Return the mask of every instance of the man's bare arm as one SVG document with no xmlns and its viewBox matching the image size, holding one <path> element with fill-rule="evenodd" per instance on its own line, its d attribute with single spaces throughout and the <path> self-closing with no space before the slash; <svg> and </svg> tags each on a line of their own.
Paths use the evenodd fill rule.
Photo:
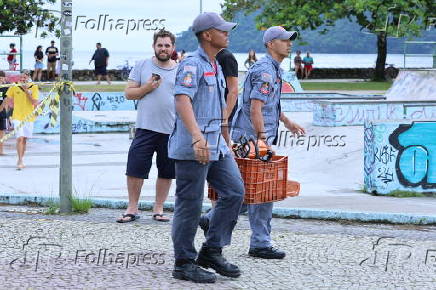
<svg viewBox="0 0 436 290">
<path fill-rule="evenodd" d="M 124 91 L 125 93 L 126 99 L 131 100 L 137 100 L 141 99 L 159 86 L 162 80 L 156 81 L 151 77 L 150 78 L 145 84 L 141 86 L 139 83 L 129 80 Z"/>
<path fill-rule="evenodd" d="M 235 106 L 238 96 L 238 78 L 236 77 L 226 77 L 226 82 L 228 90 L 226 111 L 224 115 L 224 119 L 227 121 Z"/>
<path fill-rule="evenodd" d="M 303 135 L 306 133 L 305 129 L 296 123 L 288 119 L 283 112 L 281 112 L 280 117 L 280 121 L 284 123 L 285 128 L 286 128 L 292 132 L 293 134 L 297 134 L 298 136 Z"/>
<path fill-rule="evenodd" d="M 226 82 L 228 90 L 227 98 L 226 103 L 226 109 L 224 112 L 223 118 L 224 118 L 221 132 L 227 144 L 230 145 L 230 138 L 229 129 L 230 123 L 229 125 L 228 120 L 235 106 L 237 100 L 238 94 L 238 78 L 236 77 L 226 77 Z"/>
</svg>

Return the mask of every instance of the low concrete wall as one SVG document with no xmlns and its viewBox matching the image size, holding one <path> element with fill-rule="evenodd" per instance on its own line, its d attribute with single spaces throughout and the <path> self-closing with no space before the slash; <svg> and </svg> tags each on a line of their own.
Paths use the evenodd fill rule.
<svg viewBox="0 0 436 290">
<path fill-rule="evenodd" d="M 436 119 L 436 101 L 417 102 L 415 101 L 318 101 L 314 103 L 313 112 L 313 124 L 317 126 L 346 126 L 363 125 L 366 120 L 394 120 L 403 119 L 407 120 L 414 119 Z"/>
<path fill-rule="evenodd" d="M 324 100 L 328 101 L 341 100 L 354 100 L 358 101 L 365 100 L 385 100 L 386 98 L 382 95 L 356 95 L 333 93 L 295 93 L 291 94 L 282 94 L 281 99 L 281 105 L 282 111 L 287 112 L 312 112 L 314 107 L 314 102 Z"/>
<path fill-rule="evenodd" d="M 77 92 L 73 97 L 72 103 L 74 111 L 119 111 L 136 110 L 137 108 L 138 101 L 128 100 L 124 97 L 124 92 Z"/>
<path fill-rule="evenodd" d="M 311 79 L 370 79 L 374 74 L 375 69 L 371 68 L 317 68 L 315 67 L 311 74 Z M 84 69 L 82 70 L 73 70 L 73 81 L 90 81 L 95 80 L 94 70 L 88 70 Z M 111 69 L 107 71 L 111 79 L 115 81 L 119 81 L 123 80 L 121 76 L 121 70 Z M 239 74 L 242 79 L 245 75 L 245 71 L 240 71 Z M 45 78 L 45 70 L 42 77 Z"/>
<path fill-rule="evenodd" d="M 91 81 L 96 79 L 94 72 L 94 70 L 73 70 L 73 81 Z M 107 72 L 112 81 L 122 81 L 123 79 L 121 75 L 122 71 L 113 69 L 109 69 L 111 70 L 107 70 Z"/>
<path fill-rule="evenodd" d="M 81 133 L 89 133 L 87 134 L 98 133 L 129 132 L 129 126 L 135 123 L 136 115 L 136 111 L 73 111 L 72 120 L 72 131 L 74 134 Z M 44 115 L 37 118 L 34 125 L 34 134 L 59 134 L 60 130 L 59 121 L 54 128 L 49 126 L 49 115 Z"/>
<path fill-rule="evenodd" d="M 402 190 L 418 192 L 436 192 L 436 121 L 369 121 L 365 123 L 364 132 L 364 181 L 366 191 L 381 194 L 388 194 L 395 190 Z"/>
</svg>

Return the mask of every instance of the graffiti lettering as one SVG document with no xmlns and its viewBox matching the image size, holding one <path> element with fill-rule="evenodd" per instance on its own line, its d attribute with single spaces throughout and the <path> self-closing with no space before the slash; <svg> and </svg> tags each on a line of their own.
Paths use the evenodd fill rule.
<svg viewBox="0 0 436 290">
<path fill-rule="evenodd" d="M 374 168 L 375 159 L 374 148 L 375 147 L 371 145 L 374 143 L 375 136 L 374 135 L 374 128 L 373 124 L 369 122 L 365 122 L 364 133 L 364 167 L 365 177 L 366 177 L 373 172 Z M 367 184 L 367 188 L 371 188 L 371 184 Z M 365 180 L 366 184 L 370 180 L 369 178 Z"/>
<path fill-rule="evenodd" d="M 326 126 L 357 125 L 363 125 L 366 120 L 386 120 L 403 119 L 403 106 L 398 104 L 380 103 L 375 104 L 355 103 L 348 104 L 332 102 L 328 104 L 320 104 L 316 103 L 314 104 L 313 117 L 315 125 Z"/>
<path fill-rule="evenodd" d="M 374 156 L 376 161 L 380 162 L 385 165 L 391 162 L 395 159 L 395 150 L 390 146 L 386 145 L 380 148 L 375 148 Z"/>
<path fill-rule="evenodd" d="M 391 173 L 389 168 L 378 168 L 378 171 L 379 173 L 377 177 L 378 178 L 384 183 L 386 184 L 390 182 L 393 182 L 394 178 L 393 173 Z"/>
<path fill-rule="evenodd" d="M 77 106 L 81 109 L 79 110 L 85 111 L 86 109 L 86 103 L 88 99 L 88 98 L 82 95 L 82 93 L 75 93 L 73 97 L 74 99 L 73 103 L 73 107 L 76 106 Z M 75 108 L 74 109 L 75 111 Z"/>
<path fill-rule="evenodd" d="M 420 107 L 414 106 L 405 106 L 406 110 L 406 114 L 408 117 L 408 119 L 435 119 L 436 117 L 436 106 L 418 106 Z"/>
<path fill-rule="evenodd" d="M 123 103 L 125 102 L 125 97 L 122 95 L 118 96 L 107 96 L 107 99 L 110 104 L 111 104 L 112 108 L 112 110 L 117 110 L 118 106 Z"/>
<path fill-rule="evenodd" d="M 415 187 L 420 185 L 425 189 L 432 188 L 436 188 L 436 122 L 413 122 L 411 125 L 407 124 L 401 124 L 389 137 L 389 143 L 399 151 L 396 161 L 396 170 L 400 183 L 409 187 Z"/>
<path fill-rule="evenodd" d="M 94 125 L 81 120 L 80 119 L 77 123 L 73 123 L 72 126 L 72 132 L 75 133 L 85 133 L 93 130 Z"/>
<path fill-rule="evenodd" d="M 100 111 L 102 103 L 102 98 L 100 94 L 98 93 L 94 93 L 94 94 L 91 99 L 93 103 L 92 108 L 91 110 L 95 110 Z"/>
</svg>

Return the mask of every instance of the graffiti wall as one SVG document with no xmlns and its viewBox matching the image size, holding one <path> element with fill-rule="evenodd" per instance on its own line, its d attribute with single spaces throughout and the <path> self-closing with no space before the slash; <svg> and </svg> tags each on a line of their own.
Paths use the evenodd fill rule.
<svg viewBox="0 0 436 290">
<path fill-rule="evenodd" d="M 136 110 L 137 101 L 127 100 L 124 95 L 124 92 L 77 92 L 73 97 L 73 110 L 78 111 L 99 111 Z"/>
<path fill-rule="evenodd" d="M 125 99 L 124 92 L 77 92 L 72 96 L 73 111 L 116 111 L 120 110 L 124 111 L 129 110 L 136 110 L 137 106 L 137 101 L 129 100 Z M 41 93 L 40 100 L 48 94 L 46 93 Z"/>
<path fill-rule="evenodd" d="M 408 123 L 402 122 L 375 122 L 367 121 L 364 126 L 364 179 L 365 187 L 368 192 L 375 192 L 379 194 L 388 194 L 395 190 L 405 190 L 419 192 L 436 192 L 436 121 L 416 121 Z"/>
<path fill-rule="evenodd" d="M 72 116 L 72 133 L 99 133 L 122 132 L 128 132 L 129 126 L 135 124 L 136 111 L 121 111 L 91 112 L 81 112 L 73 111 Z M 34 125 L 34 134 L 58 134 L 60 131 L 59 121 L 55 127 L 49 127 L 49 115 L 47 114 L 37 118 Z"/>
<path fill-rule="evenodd" d="M 294 93 L 303 92 L 303 90 L 299 81 L 294 71 L 288 71 L 283 73 L 282 78 L 282 93 Z"/>
<path fill-rule="evenodd" d="M 339 101 L 320 101 L 314 103 L 313 112 L 313 124 L 317 126 L 346 126 L 363 125 L 366 120 L 370 121 L 383 120 L 396 120 L 403 119 L 407 120 L 416 119 L 436 119 L 436 101 L 418 102 L 390 102 L 386 101 L 368 102 L 359 102 L 351 101 L 347 102 Z"/>
</svg>

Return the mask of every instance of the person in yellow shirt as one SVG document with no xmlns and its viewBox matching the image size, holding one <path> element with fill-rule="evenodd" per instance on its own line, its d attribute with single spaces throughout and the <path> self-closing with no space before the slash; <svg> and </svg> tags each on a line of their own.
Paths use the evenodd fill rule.
<svg viewBox="0 0 436 290">
<path fill-rule="evenodd" d="M 17 166 L 17 170 L 21 170 L 25 167 L 23 160 L 24 154 L 26 150 L 27 138 L 32 138 L 33 124 L 35 120 L 35 116 L 28 119 L 25 118 L 31 114 L 38 102 L 39 92 L 38 86 L 29 82 L 30 76 L 29 78 L 30 72 L 24 69 L 20 76 L 20 83 L 16 86 L 10 87 L 6 93 L 7 97 L 6 106 L 11 106 L 12 101 L 14 109 L 12 115 L 12 119 L 16 135 L 16 144 L 18 157 Z M 20 125 L 24 122 L 24 125 Z"/>
</svg>

